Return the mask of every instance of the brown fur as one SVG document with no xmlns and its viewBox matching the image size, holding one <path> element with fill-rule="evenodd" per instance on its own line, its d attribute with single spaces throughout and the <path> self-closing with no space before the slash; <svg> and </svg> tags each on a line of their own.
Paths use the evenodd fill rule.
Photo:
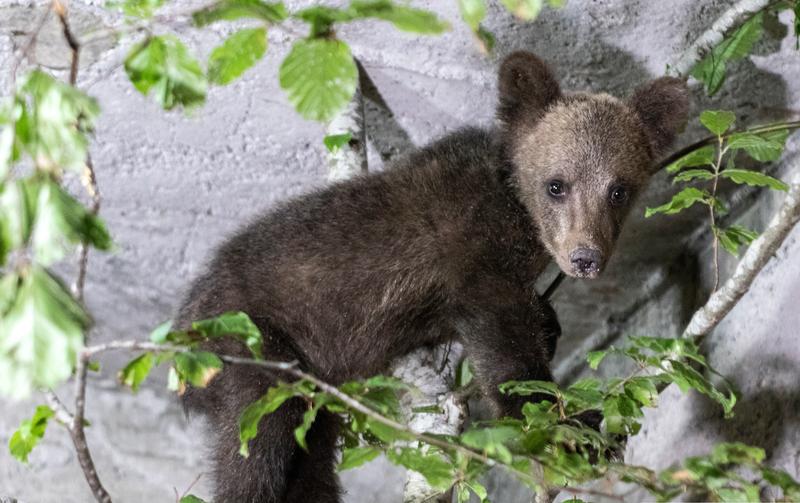
<svg viewBox="0 0 800 503">
<path fill-rule="evenodd" d="M 552 257 L 569 273 L 576 274 L 567 258 L 574 246 L 593 246 L 609 254 L 630 202 L 613 207 L 607 202 L 610 185 L 624 183 L 635 196 L 648 178 L 657 146 L 663 149 L 681 119 L 667 112 L 685 110 L 686 92 L 678 82 L 658 80 L 628 104 L 604 95 L 562 95 L 551 72 L 536 56 L 517 52 L 506 60 L 500 71 L 499 129 L 492 131 L 465 129 L 415 152 L 383 172 L 341 183 L 288 202 L 251 223 L 219 247 L 205 274 L 195 281 L 178 317 L 178 326 L 233 310 L 247 311 L 264 333 L 266 358 L 300 361 L 303 368 L 334 384 L 383 372 L 391 360 L 418 347 L 456 339 L 463 343 L 487 396 L 497 405 L 497 414 L 518 415 L 524 399 L 500 395 L 496 385 L 511 379 L 551 379 L 548 367 L 560 331 L 554 313 L 534 292 L 534 281 Z M 262 421 L 249 458 L 238 456 L 237 420 L 242 409 L 266 391 L 274 378 L 254 368 L 228 365 L 205 389 L 187 389 L 185 404 L 210 416 L 217 501 L 339 502 L 334 465 L 338 418 L 328 413 L 319 417 L 309 433 L 309 452 L 297 448 L 292 435 L 306 404 L 293 400 Z M 558 201 L 547 195 L 548 180 L 561 176 L 570 191 Z M 246 349 L 228 339 L 208 344 L 212 350 L 246 356 Z"/>
</svg>

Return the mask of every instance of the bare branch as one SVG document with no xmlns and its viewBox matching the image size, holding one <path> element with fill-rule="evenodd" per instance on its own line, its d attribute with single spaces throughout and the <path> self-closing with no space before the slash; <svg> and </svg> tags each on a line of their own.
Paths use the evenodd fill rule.
<svg viewBox="0 0 800 503">
<path fill-rule="evenodd" d="M 779 210 L 774 216 L 766 230 L 750 246 L 739 263 L 732 277 L 717 291 L 712 295 L 704 306 L 695 313 L 683 334 L 687 338 L 701 338 L 711 331 L 733 308 L 749 289 L 755 279 L 800 219 L 800 162 L 795 168 L 795 173 L 788 192 Z"/>
<path fill-rule="evenodd" d="M 75 410 L 69 430 L 82 470 L 96 500 L 100 503 L 110 503 L 111 499 L 101 482 L 98 475 L 86 440 L 84 428 L 85 398 L 86 388 L 87 366 L 89 358 L 88 354 L 82 353 L 79 357 L 75 375 Z"/>
<path fill-rule="evenodd" d="M 92 201 L 90 209 L 91 214 L 96 215 L 99 213 L 101 201 L 99 189 L 91 156 L 87 154 L 86 164 L 82 178 L 82 182 Z M 88 266 L 89 243 L 85 241 L 80 244 L 78 275 L 73 286 L 73 292 L 80 301 L 83 301 L 85 280 Z"/>
<path fill-rule="evenodd" d="M 693 67 L 724 40 L 724 38 L 755 14 L 773 4 L 777 3 L 776 0 L 740 0 L 727 10 L 713 23 L 711 27 L 699 36 L 692 45 L 688 48 L 668 67 L 667 74 L 676 77 L 687 78 Z"/>
</svg>

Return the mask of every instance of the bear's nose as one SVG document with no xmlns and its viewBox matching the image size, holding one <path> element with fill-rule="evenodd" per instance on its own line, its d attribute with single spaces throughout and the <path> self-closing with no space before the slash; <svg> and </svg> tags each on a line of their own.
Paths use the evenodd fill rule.
<svg viewBox="0 0 800 503">
<path fill-rule="evenodd" d="M 602 256 L 598 250 L 589 248 L 582 247 L 576 249 L 571 252 L 570 257 L 573 269 L 578 274 L 584 275 L 597 274 L 600 270 L 602 260 Z"/>
</svg>

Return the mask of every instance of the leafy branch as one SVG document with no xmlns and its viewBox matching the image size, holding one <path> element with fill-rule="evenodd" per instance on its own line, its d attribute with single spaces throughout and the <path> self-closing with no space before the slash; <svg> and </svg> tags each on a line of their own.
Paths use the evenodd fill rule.
<svg viewBox="0 0 800 503">
<path fill-rule="evenodd" d="M 719 287 L 719 245 L 732 255 L 738 256 L 739 246 L 748 245 L 758 236 L 755 232 L 738 225 L 723 228 L 719 226 L 719 215 L 727 214 L 727 208 L 717 195 L 718 186 L 721 179 L 725 179 L 735 184 L 769 188 L 774 190 L 787 191 L 789 186 L 778 179 L 757 171 L 738 168 L 734 164 L 738 152 L 743 151 L 756 161 L 765 162 L 777 160 L 783 151 L 790 129 L 798 127 L 798 123 L 782 123 L 759 127 L 733 133 L 729 132 L 735 120 L 735 114 L 725 111 L 704 111 L 699 120 L 714 136 L 712 140 L 703 140 L 695 144 L 683 155 L 674 159 L 666 168 L 667 172 L 674 174 L 674 182 L 696 183 L 710 185 L 710 189 L 694 187 L 686 187 L 665 204 L 646 210 L 645 217 L 661 213 L 669 215 L 678 213 L 698 203 L 707 206 L 712 234 L 712 254 L 714 277 L 713 292 Z"/>
<path fill-rule="evenodd" d="M 460 435 L 434 435 L 412 431 L 399 416 L 399 394 L 416 392 L 400 381 L 382 375 L 334 386 L 301 369 L 296 362 L 269 361 L 262 358 L 259 331 L 244 313 L 228 313 L 217 318 L 196 322 L 187 331 L 170 331 L 168 323 L 154 330 L 150 341 L 116 341 L 86 347 L 81 353 L 79 366 L 85 368 L 92 357 L 109 350 L 145 350 L 120 371 L 119 380 L 136 391 L 156 364 L 171 363 L 169 386 L 180 393 L 188 385 L 203 387 L 211 384 L 224 364 L 258 366 L 280 382 L 240 413 L 241 453 L 248 456 L 247 442 L 256 436 L 260 421 L 288 400 L 298 396 L 310 403 L 302 422 L 294 431 L 298 443 L 305 449 L 305 435 L 322 407 L 345 418 L 344 447 L 340 469 L 354 468 L 383 452 L 393 462 L 422 474 L 432 486 L 444 490 L 453 485 L 461 502 L 473 493 L 485 501 L 486 491 L 478 480 L 490 466 L 501 466 L 535 490 L 548 484 L 576 495 L 582 494 L 621 499 L 614 495 L 583 488 L 576 485 L 612 474 L 645 487 L 660 499 L 667 499 L 690 488 L 720 494 L 719 476 L 706 480 L 700 471 L 668 471 L 659 475 L 645 468 L 614 461 L 612 454 L 618 446 L 614 436 L 633 434 L 641 428 L 642 408 L 656 406 L 659 386 L 675 382 L 685 391 L 693 388 L 719 402 L 728 416 L 732 414 L 735 398 L 730 389 L 722 392 L 688 362 L 714 373 L 692 340 L 632 337 L 630 347 L 589 354 L 589 362 L 593 369 L 611 354 L 634 360 L 639 370 L 624 379 L 583 379 L 562 390 L 555 383 L 538 381 L 510 382 L 500 386 L 503 393 L 544 397 L 542 401 L 524 404 L 521 418 L 481 422 Z M 23 461 L 44 433 L 48 418 L 54 417 L 61 422 L 76 420 L 57 402 L 49 401 L 50 408 L 41 408 L 12 438 L 11 451 Z M 787 496 L 797 491 L 800 486 L 786 474 L 760 466 L 764 451 L 726 443 L 705 460 L 713 465 L 745 464 L 729 452 L 756 452 L 745 461 L 771 475 L 763 479 L 783 489 Z M 234 337 L 250 349 L 252 358 L 210 354 L 202 350 L 202 341 L 217 337 Z M 737 495 L 752 494 L 754 484 L 740 480 L 734 471 L 726 472 L 725 490 Z M 601 430 L 584 425 L 583 420 L 590 411 L 602 411 L 605 419 Z M 533 462 L 544 468 L 540 476 L 533 472 Z M 688 470 L 700 461 L 687 460 Z M 417 447 L 408 447 L 410 439 L 418 443 Z"/>
</svg>

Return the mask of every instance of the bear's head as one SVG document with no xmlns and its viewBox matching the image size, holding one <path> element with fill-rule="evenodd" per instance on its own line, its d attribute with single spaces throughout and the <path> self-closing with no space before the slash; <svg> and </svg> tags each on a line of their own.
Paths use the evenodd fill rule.
<svg viewBox="0 0 800 503">
<path fill-rule="evenodd" d="M 544 62 L 529 52 L 516 52 L 507 57 L 500 67 L 498 116 L 502 139 L 513 168 L 512 178 L 519 196 L 533 218 L 541 241 L 563 271 L 573 277 L 594 278 L 602 271 L 613 249 L 625 217 L 637 195 L 642 192 L 655 167 L 657 159 L 672 142 L 688 116 L 688 90 L 683 80 L 667 77 L 656 79 L 638 88 L 626 102 L 606 94 L 562 93 L 556 79 Z"/>
</svg>

